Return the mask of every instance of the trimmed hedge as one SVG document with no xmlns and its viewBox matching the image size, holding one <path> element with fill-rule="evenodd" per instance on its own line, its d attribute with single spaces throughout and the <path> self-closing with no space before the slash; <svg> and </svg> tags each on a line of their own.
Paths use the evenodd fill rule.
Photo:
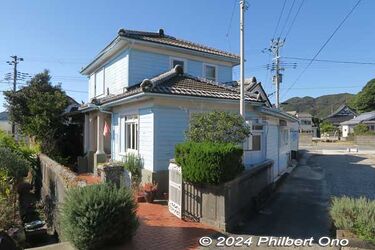
<svg viewBox="0 0 375 250">
<path fill-rule="evenodd" d="M 120 188 L 107 184 L 100 184 L 77 188 L 69 190 L 61 210 L 61 227 L 63 232 L 63 236 L 67 238 L 77 249 L 102 249 L 107 246 L 122 243 L 130 240 L 135 233 L 138 226 L 138 220 L 136 216 L 136 204 L 130 191 L 124 188 Z"/>
<path fill-rule="evenodd" d="M 337 229 L 344 229 L 349 230 L 356 234 L 359 238 L 375 243 L 375 201 L 367 199 L 363 197 L 357 199 L 346 197 L 334 197 L 332 200 L 332 206 L 331 204 L 330 214 L 333 220 L 334 224 Z"/>
<path fill-rule="evenodd" d="M 200 143 L 192 142 L 185 142 L 180 144 L 176 145 L 175 152 L 175 161 L 181 166 L 183 178 L 189 182 L 199 184 L 213 184 L 215 185 L 224 183 L 233 179 L 245 169 L 242 163 L 242 158 L 243 150 L 234 144 L 226 143 L 216 143 L 204 142 Z"/>
</svg>

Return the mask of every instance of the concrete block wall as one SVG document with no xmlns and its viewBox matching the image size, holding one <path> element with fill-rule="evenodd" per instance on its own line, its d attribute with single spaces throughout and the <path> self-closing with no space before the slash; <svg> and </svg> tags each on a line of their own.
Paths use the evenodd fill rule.
<svg viewBox="0 0 375 250">
<path fill-rule="evenodd" d="M 371 146 L 375 147 L 375 135 L 365 135 L 361 136 L 355 136 L 355 143 L 359 145 L 370 146 Z"/>
<path fill-rule="evenodd" d="M 237 178 L 224 184 L 216 186 L 208 185 L 195 185 L 187 183 L 183 184 L 182 211 L 183 217 L 195 220 L 211 225 L 223 231 L 232 231 L 245 215 L 252 208 L 256 209 L 260 204 L 270 193 L 272 189 L 272 170 L 273 160 L 268 160 L 255 166 L 251 169 L 245 171 Z"/>
</svg>

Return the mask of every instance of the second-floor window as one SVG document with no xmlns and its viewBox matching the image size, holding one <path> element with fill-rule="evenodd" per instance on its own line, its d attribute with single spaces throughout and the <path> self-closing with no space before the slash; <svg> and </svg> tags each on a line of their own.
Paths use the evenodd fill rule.
<svg viewBox="0 0 375 250">
<path fill-rule="evenodd" d="M 171 68 L 173 68 L 178 65 L 182 66 L 182 67 L 185 73 L 186 71 L 186 60 L 179 58 L 171 58 Z"/>
<path fill-rule="evenodd" d="M 215 81 L 217 80 L 216 77 L 217 72 L 216 67 L 217 66 L 205 64 L 204 67 L 204 77 L 209 80 Z"/>
</svg>

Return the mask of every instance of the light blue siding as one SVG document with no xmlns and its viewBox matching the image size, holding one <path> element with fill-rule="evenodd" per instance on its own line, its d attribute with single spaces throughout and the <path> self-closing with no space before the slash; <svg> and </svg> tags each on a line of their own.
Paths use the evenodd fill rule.
<svg viewBox="0 0 375 250">
<path fill-rule="evenodd" d="M 129 86 L 139 83 L 146 78 L 151 78 L 160 74 L 166 71 L 170 68 L 169 56 L 155 53 L 147 52 L 133 49 L 130 51 L 129 70 Z"/>
<path fill-rule="evenodd" d="M 155 144 L 154 153 L 155 151 L 154 164 L 154 171 L 168 170 L 169 160 L 174 158 L 174 148 L 177 143 L 183 142 L 185 138 L 184 133 L 188 126 L 188 111 L 177 108 L 170 108 L 158 107 L 154 109 L 155 117 L 155 141 L 154 146 Z"/>
<path fill-rule="evenodd" d="M 156 53 L 143 51 L 132 49 L 129 53 L 129 86 L 139 83 L 146 78 L 151 78 L 165 72 L 169 70 L 171 66 L 170 60 L 171 57 L 167 55 Z M 195 60 L 186 59 L 187 65 L 186 64 L 188 74 L 199 77 L 204 77 L 203 72 L 203 66 L 204 62 Z M 232 67 L 228 66 L 221 65 L 217 65 L 217 70 L 218 82 L 226 82 L 232 80 Z"/>
<path fill-rule="evenodd" d="M 153 171 L 154 165 L 154 114 L 152 108 L 139 109 L 139 154 L 142 156 L 144 164 L 144 168 L 148 170 Z"/>
<path fill-rule="evenodd" d="M 187 64 L 187 73 L 191 75 L 199 77 L 203 77 L 203 71 L 202 73 L 203 67 L 203 63 L 198 61 L 192 60 L 188 60 Z"/>
<path fill-rule="evenodd" d="M 217 81 L 220 82 L 227 82 L 232 81 L 232 69 L 231 67 L 219 65 L 218 68 L 218 77 Z"/>
</svg>

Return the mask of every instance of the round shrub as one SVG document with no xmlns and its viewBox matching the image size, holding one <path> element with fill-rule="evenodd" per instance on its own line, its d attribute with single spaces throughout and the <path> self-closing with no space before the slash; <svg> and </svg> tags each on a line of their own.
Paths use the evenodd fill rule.
<svg viewBox="0 0 375 250">
<path fill-rule="evenodd" d="M 193 113 L 189 124 L 189 128 L 186 132 L 186 137 L 188 141 L 199 142 L 229 143 L 240 144 L 244 142 L 246 138 L 250 135 L 250 127 L 246 124 L 244 119 L 239 114 L 230 112 L 218 111 L 212 111 L 214 112 Z"/>
<path fill-rule="evenodd" d="M 204 142 L 200 143 L 192 142 L 186 142 L 177 145 L 175 149 L 175 160 L 181 167 L 184 180 L 194 183 L 201 184 L 212 184 L 217 185 L 232 180 L 244 170 L 244 167 L 242 163 L 242 158 L 243 150 L 234 144 L 226 143 L 218 143 Z"/>
<path fill-rule="evenodd" d="M 112 185 L 106 184 L 99 184 L 82 187 L 69 190 L 61 209 L 61 226 L 64 237 L 68 240 L 78 249 L 102 249 L 104 246 L 117 244 L 125 242 L 131 239 L 135 232 L 138 226 L 138 220 L 136 216 L 136 204 L 130 191 L 125 188 L 118 188 Z"/>
</svg>

